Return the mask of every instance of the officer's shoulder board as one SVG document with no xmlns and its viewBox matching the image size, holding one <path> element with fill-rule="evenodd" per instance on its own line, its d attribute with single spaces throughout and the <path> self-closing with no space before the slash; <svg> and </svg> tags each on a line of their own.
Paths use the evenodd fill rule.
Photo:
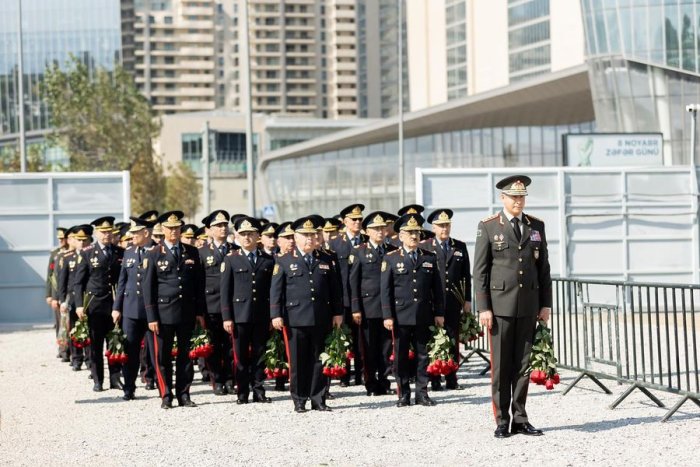
<svg viewBox="0 0 700 467">
<path fill-rule="evenodd" d="M 534 216 L 530 214 L 526 214 L 525 217 L 529 219 L 533 220 L 543 223 L 545 222 L 541 219 Z"/>
<path fill-rule="evenodd" d="M 481 220 L 481 222 L 485 223 L 499 218 L 500 217 L 500 213 L 496 213 L 492 215 Z"/>
<path fill-rule="evenodd" d="M 387 253 L 386 252 L 386 256 L 393 255 L 397 254 L 399 251 L 398 247 L 397 249 L 391 251 Z"/>
<path fill-rule="evenodd" d="M 94 249 L 94 244 L 91 244 L 81 249 L 81 251 L 85 251 L 86 252 L 91 250 Z"/>
</svg>

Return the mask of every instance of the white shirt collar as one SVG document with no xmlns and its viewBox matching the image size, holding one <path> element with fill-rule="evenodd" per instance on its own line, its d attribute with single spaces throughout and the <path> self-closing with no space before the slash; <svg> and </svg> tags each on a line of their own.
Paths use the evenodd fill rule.
<svg viewBox="0 0 700 467">
<path fill-rule="evenodd" d="M 511 222 L 514 217 L 517 217 L 520 222 L 522 223 L 522 213 L 518 216 L 514 216 L 508 212 L 504 209 L 503 212 L 509 222 Z"/>
</svg>

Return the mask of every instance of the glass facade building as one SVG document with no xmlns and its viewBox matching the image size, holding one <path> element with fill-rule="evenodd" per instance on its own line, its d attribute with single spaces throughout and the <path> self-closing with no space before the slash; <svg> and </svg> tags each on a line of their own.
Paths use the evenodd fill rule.
<svg viewBox="0 0 700 467">
<path fill-rule="evenodd" d="M 446 10 L 445 14 L 446 24 L 447 71 L 447 98 L 450 100 L 467 96 L 468 91 L 467 74 L 468 76 L 467 59 L 467 25 L 466 16 L 467 4 L 466 0 L 446 0 Z"/>
<path fill-rule="evenodd" d="M 508 0 L 508 37 L 509 59 L 509 74 L 510 82 L 518 81 L 549 72 L 551 68 L 550 13 L 550 0 Z"/>
<path fill-rule="evenodd" d="M 111 71 L 117 63 L 123 63 L 128 70 L 133 66 L 133 2 L 121 0 L 21 0 L 22 11 L 23 79 L 24 96 L 25 128 L 28 137 L 41 137 L 50 126 L 50 111 L 41 96 L 40 85 L 47 67 L 54 63 L 61 65 L 67 64 L 71 53 L 94 69 L 101 67 Z M 0 3 L 0 145 L 6 144 L 15 145 L 19 138 L 18 59 L 18 0 L 5 0 Z"/>
<path fill-rule="evenodd" d="M 581 0 L 591 87 L 597 126 L 600 131 L 619 132 L 661 132 L 664 136 L 666 164 L 688 164 L 690 160 L 690 120 L 685 111 L 685 105 L 700 102 L 700 64 L 697 59 L 700 45 L 700 3 L 696 0 Z"/>
<path fill-rule="evenodd" d="M 399 208 L 398 182 L 398 141 L 392 141 L 305 156 L 270 161 L 263 172 L 270 196 L 277 206 L 280 219 L 291 219 L 314 212 L 329 216 L 359 199 L 367 205 L 367 212 L 376 209 L 395 211 Z M 562 135 L 568 133 L 586 133 L 594 130 L 594 124 L 590 122 L 574 125 L 486 128 L 441 133 L 405 139 L 404 145 L 406 200 L 415 198 L 415 168 L 514 167 L 555 166 L 562 165 Z"/>
</svg>

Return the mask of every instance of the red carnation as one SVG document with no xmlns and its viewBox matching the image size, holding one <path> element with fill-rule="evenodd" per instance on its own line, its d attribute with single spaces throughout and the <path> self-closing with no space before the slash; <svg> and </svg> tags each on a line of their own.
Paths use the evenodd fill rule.
<svg viewBox="0 0 700 467">
<path fill-rule="evenodd" d="M 408 359 L 410 360 L 414 360 L 416 356 L 414 351 L 409 349 L 408 354 Z"/>
<path fill-rule="evenodd" d="M 554 388 L 554 381 L 551 379 L 547 379 L 545 383 L 545 386 L 546 390 L 553 390 Z"/>
<path fill-rule="evenodd" d="M 560 383 L 560 375 L 557 373 L 555 373 L 551 378 L 555 385 Z"/>
</svg>

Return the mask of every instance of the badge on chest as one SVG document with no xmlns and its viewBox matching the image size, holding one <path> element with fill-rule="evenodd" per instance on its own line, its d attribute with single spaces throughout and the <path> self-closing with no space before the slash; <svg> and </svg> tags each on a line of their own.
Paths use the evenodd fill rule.
<svg viewBox="0 0 700 467">
<path fill-rule="evenodd" d="M 215 261 L 215 258 L 212 256 L 208 256 L 206 259 L 206 263 L 209 267 L 210 266 L 214 265 Z"/>
<path fill-rule="evenodd" d="M 96 256 L 92 256 L 90 260 L 90 262 L 93 268 L 95 268 L 99 266 L 99 258 Z"/>
<path fill-rule="evenodd" d="M 157 261 L 157 266 L 161 271 L 165 271 L 168 267 L 169 265 L 169 261 L 166 259 L 162 260 Z"/>
</svg>

